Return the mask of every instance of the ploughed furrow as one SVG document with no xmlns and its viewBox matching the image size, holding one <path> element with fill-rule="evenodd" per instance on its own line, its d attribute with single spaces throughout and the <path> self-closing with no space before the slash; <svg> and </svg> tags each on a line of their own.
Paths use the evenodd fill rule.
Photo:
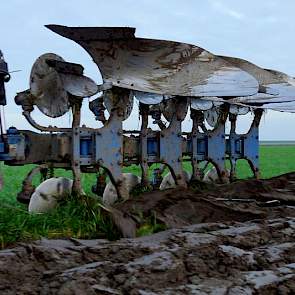
<svg viewBox="0 0 295 295">
<path fill-rule="evenodd" d="M 135 294 L 206 294 L 214 291 L 218 294 L 277 294 L 278 290 L 283 294 L 292 294 L 295 290 L 295 218 L 288 217 L 282 218 L 257 220 L 244 222 L 202 223 L 168 230 L 149 236 L 133 239 L 123 239 L 113 242 L 102 240 L 49 240 L 45 239 L 28 244 L 20 244 L 14 248 L 0 251 L 0 290 L 1 294 Z"/>
</svg>

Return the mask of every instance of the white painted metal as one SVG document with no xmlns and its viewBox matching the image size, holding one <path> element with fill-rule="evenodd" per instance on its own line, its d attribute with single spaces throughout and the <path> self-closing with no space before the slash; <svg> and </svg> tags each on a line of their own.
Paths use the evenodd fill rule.
<svg viewBox="0 0 295 295">
<path fill-rule="evenodd" d="M 98 87 L 95 82 L 91 79 L 87 77 L 70 74 L 60 74 L 63 84 L 65 90 L 71 94 L 75 96 L 83 98 L 85 97 L 89 97 L 97 93 L 98 91 Z"/>
<path fill-rule="evenodd" d="M 202 111 L 211 109 L 213 106 L 213 102 L 209 100 L 205 100 L 198 98 L 193 98 L 192 96 L 190 103 L 192 109 L 198 110 L 202 110 Z"/>
<path fill-rule="evenodd" d="M 234 66 L 230 63 L 197 46 L 188 44 L 170 41 L 138 38 L 131 36 L 127 38 L 111 38 L 107 39 L 103 33 L 103 28 L 97 28 L 96 39 L 93 38 L 95 28 L 74 28 L 62 26 L 49 25 L 48 28 L 61 35 L 75 41 L 85 48 L 92 57 L 99 68 L 102 74 L 104 81 L 110 82 L 115 86 L 147 92 L 170 95 L 191 96 L 243 96 L 256 94 L 258 90 L 258 84 L 255 78 L 244 71 Z M 107 32 L 111 28 L 105 28 Z M 103 35 L 99 40 L 99 34 Z"/>
<path fill-rule="evenodd" d="M 250 110 L 250 109 L 251 108 L 242 106 L 234 105 L 233 104 L 231 105 L 230 106 L 229 112 L 236 115 L 243 115 L 247 114 Z"/>
<path fill-rule="evenodd" d="M 68 95 L 66 91 L 63 86 L 63 82 L 59 74 L 52 68 L 47 65 L 46 60 L 49 59 L 53 59 L 63 61 L 61 57 L 55 54 L 51 53 L 47 53 L 40 56 L 35 62 L 32 68 L 30 76 L 30 92 L 35 98 L 34 102 L 41 112 L 50 117 L 57 117 L 61 116 L 66 113 L 69 109 L 69 104 Z"/>
<path fill-rule="evenodd" d="M 133 91 L 134 96 L 142 103 L 144 104 L 151 105 L 158 104 L 162 102 L 163 100 L 163 95 L 159 94 L 145 92 L 139 91 Z"/>
</svg>

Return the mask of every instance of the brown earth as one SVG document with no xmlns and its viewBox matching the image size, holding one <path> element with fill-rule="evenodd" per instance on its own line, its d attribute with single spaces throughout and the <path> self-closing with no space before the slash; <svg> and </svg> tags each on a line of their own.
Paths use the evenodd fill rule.
<svg viewBox="0 0 295 295">
<path fill-rule="evenodd" d="M 180 188 L 163 191 L 153 191 L 119 204 L 115 206 L 125 217 L 130 216 L 138 226 L 147 218 L 152 215 L 156 216 L 157 221 L 164 224 L 168 228 L 174 228 L 198 223 L 211 222 L 223 222 L 236 221 L 243 222 L 248 220 L 291 216 L 295 217 L 295 173 L 291 173 L 265 180 L 243 180 L 235 182 L 231 184 L 219 185 L 199 183 L 192 184 L 190 189 L 185 190 Z"/>
<path fill-rule="evenodd" d="M 13 248 L 0 251 L 0 294 L 139 294 L 143 295 L 170 294 L 295 294 L 295 173 L 266 180 L 250 180 L 238 182 L 228 185 L 210 186 L 199 191 L 200 184 L 195 184 L 195 189 L 185 190 L 179 189 L 149 193 L 116 206 L 116 210 L 139 226 L 152 215 L 160 223 L 171 229 L 142 238 L 124 239 L 113 242 L 105 240 L 42 240 L 27 244 L 20 244 Z"/>
</svg>

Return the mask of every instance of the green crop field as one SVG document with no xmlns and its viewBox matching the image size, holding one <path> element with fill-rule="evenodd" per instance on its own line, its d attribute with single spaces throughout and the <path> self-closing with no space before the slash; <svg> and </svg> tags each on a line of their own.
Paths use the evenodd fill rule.
<svg viewBox="0 0 295 295">
<path fill-rule="evenodd" d="M 0 194 L 0 248 L 21 240 L 29 240 L 39 238 L 43 236 L 48 237 L 65 237 L 70 236 L 80 238 L 89 238 L 102 237 L 115 238 L 111 233 L 112 224 L 101 215 L 101 210 L 94 198 L 91 192 L 91 187 L 95 182 L 95 175 L 91 174 L 83 174 L 82 180 L 85 192 L 91 197 L 82 201 L 72 200 L 60 206 L 49 214 L 37 215 L 31 215 L 27 213 L 26 206 L 16 202 L 16 194 L 20 191 L 22 182 L 25 176 L 33 166 L 29 165 L 22 167 L 11 167 L 0 165 L 0 173 L 4 174 L 4 187 Z M 267 178 L 289 172 L 295 171 L 295 146 L 260 146 L 260 166 L 262 178 Z M 242 160 L 238 162 L 238 178 L 246 178 L 251 177 L 251 172 L 249 166 Z M 136 174 L 140 174 L 140 168 L 135 166 L 125 168 L 125 172 L 131 172 Z M 57 169 L 56 176 L 64 176 L 71 177 L 71 172 Z M 184 165 L 185 170 L 191 170 L 191 165 L 187 161 Z M 35 180 L 35 184 L 38 184 L 38 176 Z"/>
</svg>

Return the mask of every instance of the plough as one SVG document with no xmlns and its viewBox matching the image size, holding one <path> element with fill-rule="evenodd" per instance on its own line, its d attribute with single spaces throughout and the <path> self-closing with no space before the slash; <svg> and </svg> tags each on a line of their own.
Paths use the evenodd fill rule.
<svg viewBox="0 0 295 295">
<path fill-rule="evenodd" d="M 30 88 L 17 94 L 15 98 L 16 104 L 22 107 L 23 116 L 38 132 L 17 129 L 12 127 L 5 131 L 1 122 L 0 159 L 7 165 L 37 164 L 24 181 L 22 190 L 18 196 L 19 201 L 29 199 L 34 190 L 31 182 L 34 174 L 52 171 L 56 168 L 72 169 L 73 175 L 73 193 L 80 194 L 82 190 L 81 172 L 97 173 L 103 168 L 116 188 L 119 198 L 128 199 L 128 192 L 122 183 L 122 168 L 133 164 L 141 166 L 142 185 L 150 185 L 149 168 L 153 163 L 161 163 L 168 167 L 177 185 L 187 187 L 182 166 L 184 161 L 190 161 L 192 166 L 192 180 L 201 180 L 203 175 L 200 163 L 204 161 L 212 163 L 217 171 L 221 181 L 233 180 L 236 176 L 236 164 L 239 159 L 246 159 L 251 167 L 254 177 L 259 178 L 259 124 L 264 110 L 269 109 L 286 112 L 295 112 L 295 80 L 284 73 L 263 69 L 245 60 L 229 57 L 217 56 L 197 46 L 177 42 L 147 39 L 135 37 L 135 28 L 69 27 L 54 25 L 47 25 L 50 30 L 79 44 L 89 53 L 98 67 L 103 79 L 103 84 L 99 85 L 83 74 L 83 66 L 65 61 L 57 54 L 49 53 L 39 56 L 32 68 L 30 78 Z M 61 128 L 50 126 L 42 126 L 33 119 L 32 112 L 36 106 L 46 116 L 58 118 L 71 110 L 73 117 L 71 128 Z M 91 128 L 80 124 L 82 99 L 95 96 L 89 103 L 90 110 L 103 127 Z M 1 53 L 0 62 L 0 105 L 6 105 L 4 84 L 10 77 L 7 65 Z M 138 101 L 140 130 L 123 130 L 123 122 L 131 115 L 132 109 L 136 107 L 135 101 Z M 237 118 L 250 112 L 254 114 L 252 125 L 247 134 L 236 134 Z M 158 168 L 154 170 L 152 182 L 155 188 L 159 186 L 161 176 Z M 182 132 L 182 126 L 188 115 L 193 127 L 190 132 Z M 230 132 L 226 135 L 225 128 L 226 121 L 230 123 Z M 231 166 L 230 173 L 226 170 L 225 163 L 229 159 Z M 104 181 L 99 178 L 97 184 Z"/>
</svg>

